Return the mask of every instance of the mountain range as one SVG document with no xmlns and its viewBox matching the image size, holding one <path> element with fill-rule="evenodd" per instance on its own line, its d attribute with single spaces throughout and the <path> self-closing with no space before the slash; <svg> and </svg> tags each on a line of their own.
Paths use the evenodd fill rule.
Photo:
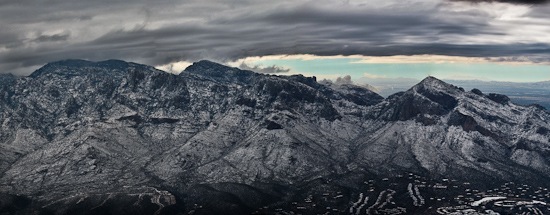
<svg viewBox="0 0 550 215">
<path fill-rule="evenodd" d="M 349 84 L 318 83 L 315 77 L 265 75 L 206 61 L 196 62 L 177 75 L 164 72 L 150 66 L 116 60 L 93 62 L 81 60 L 66 60 L 47 64 L 26 78 L 0 74 L 0 212 L 10 214 L 223 214 L 278 213 L 295 206 L 295 198 L 323 193 L 335 193 L 333 212 L 346 213 L 365 182 L 365 178 L 381 181 L 400 175 L 412 175 L 431 180 L 452 180 L 489 188 L 509 181 L 547 187 L 550 177 L 550 114 L 538 105 L 524 106 L 512 103 L 507 96 L 493 93 L 485 94 L 476 88 L 469 91 L 429 76 L 408 90 L 385 98 L 366 88 Z M 431 208 L 425 206 L 405 207 L 409 213 L 432 213 Z"/>
<path fill-rule="evenodd" d="M 535 104 L 540 105 L 550 111 L 550 81 L 532 82 L 504 82 L 492 81 L 470 80 L 463 80 L 443 79 L 444 82 L 470 89 L 477 88 L 484 92 L 502 94 L 506 95 L 516 104 L 528 105 Z M 386 97 L 401 91 L 405 91 L 416 84 L 421 80 L 404 78 L 385 78 L 371 79 L 364 77 L 359 79 L 358 79 L 356 84 L 364 84 L 368 83 L 374 91 L 383 96 Z"/>
</svg>

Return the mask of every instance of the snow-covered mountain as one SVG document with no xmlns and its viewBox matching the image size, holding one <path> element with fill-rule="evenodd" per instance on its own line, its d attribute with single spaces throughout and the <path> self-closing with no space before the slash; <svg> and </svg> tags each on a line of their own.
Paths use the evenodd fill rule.
<svg viewBox="0 0 550 215">
<path fill-rule="evenodd" d="M 430 178 L 450 178 L 472 182 L 521 181 L 532 183 L 546 183 L 550 177 L 550 114 L 534 106 L 527 107 L 514 104 L 504 95 L 484 94 L 478 90 L 467 91 L 429 76 L 407 91 L 384 98 L 366 88 L 350 85 L 327 85 L 318 83 L 314 77 L 265 75 L 229 67 L 208 61 L 196 62 L 177 76 L 145 65 L 114 60 L 95 62 L 79 60 L 67 60 L 48 64 L 27 77 L 0 75 L 0 209 L 24 214 L 38 211 L 57 214 L 115 213 L 175 214 L 179 211 L 203 213 L 250 213 L 266 205 L 288 203 L 294 194 L 319 180 L 347 180 L 351 184 L 363 182 L 353 179 L 357 174 L 381 178 L 399 174 L 415 174 Z M 117 211 L 117 206 L 139 207 L 135 210 Z M 14 207 L 2 207 L 13 203 Z"/>
</svg>

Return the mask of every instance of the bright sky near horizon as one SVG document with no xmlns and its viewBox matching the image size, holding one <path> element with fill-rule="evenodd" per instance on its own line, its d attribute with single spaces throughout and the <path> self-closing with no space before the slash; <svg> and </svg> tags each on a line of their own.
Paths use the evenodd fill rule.
<svg viewBox="0 0 550 215">
<path fill-rule="evenodd" d="M 246 62 L 249 67 L 263 68 L 274 65 L 284 71 L 288 71 L 288 74 L 303 74 L 307 76 L 315 76 L 321 79 L 334 79 L 346 75 L 350 75 L 355 81 L 361 78 L 368 79 L 388 79 L 407 78 L 420 80 L 428 76 L 433 76 L 440 79 L 455 80 L 471 80 L 517 82 L 534 82 L 550 80 L 550 65 L 546 64 L 499 62 L 488 61 L 484 59 L 468 58 L 447 58 L 439 56 L 422 56 L 421 58 L 412 56 L 390 57 L 373 57 L 353 56 L 345 57 L 341 56 L 337 57 L 320 57 L 310 56 L 306 57 L 292 56 L 281 56 L 277 57 L 272 57 L 245 59 L 240 63 L 236 62 L 231 65 L 235 66 L 242 65 L 242 62 Z"/>
</svg>

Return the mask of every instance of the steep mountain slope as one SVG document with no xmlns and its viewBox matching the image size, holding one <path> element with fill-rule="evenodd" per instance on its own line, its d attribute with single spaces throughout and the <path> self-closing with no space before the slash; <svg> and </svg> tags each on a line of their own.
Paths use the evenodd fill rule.
<svg viewBox="0 0 550 215">
<path fill-rule="evenodd" d="M 548 134 L 544 132 L 548 125 L 548 114 L 534 107 L 525 107 L 510 103 L 506 96 L 493 94 L 485 95 L 478 91 L 466 92 L 462 89 L 443 82 L 430 76 L 406 92 L 393 95 L 380 105 L 379 117 L 389 122 L 384 127 L 376 128 L 377 132 L 366 138 L 360 157 L 364 158 L 363 163 L 372 168 L 391 170 L 395 168 L 405 170 L 413 168 L 433 175 L 466 179 L 487 178 L 502 180 L 510 180 L 520 178 L 538 180 L 541 176 L 548 177 L 548 156 L 549 144 Z M 373 165 L 377 163 L 381 166 Z"/>
<path fill-rule="evenodd" d="M 336 120 L 342 117 L 333 105 L 329 95 L 342 102 L 345 108 L 359 106 L 345 99 L 346 95 L 318 84 L 312 78 L 266 76 L 223 66 L 206 61 L 198 62 L 178 77 L 147 66 L 117 61 L 93 62 L 69 60 L 49 64 L 4 90 L 6 97 L 1 119 L 3 123 L 1 135 L 3 152 L 6 156 L 2 160 L 2 190 L 49 199 L 89 192 L 104 192 L 127 186 L 159 185 L 179 186 L 182 181 L 198 182 L 250 182 L 258 178 L 288 183 L 329 174 L 345 164 L 346 144 L 335 144 L 348 136 L 340 137 L 333 130 L 351 126 Z M 322 123 L 327 124 L 324 133 L 318 132 Z"/>
<path fill-rule="evenodd" d="M 197 62 L 178 75 L 169 74 L 148 66 L 114 60 L 99 62 L 67 60 L 48 64 L 27 77 L 0 76 L 0 124 L 0 192 L 8 195 L 0 199 L 19 199 L 10 195 L 21 195 L 43 210 L 60 214 L 81 212 L 91 214 L 105 210 L 116 213 L 116 205 L 132 205 L 150 213 L 172 213 L 197 211 L 195 204 L 206 204 L 202 213 L 248 213 L 274 202 L 288 203 L 293 195 L 321 180 L 343 180 L 349 182 L 346 189 L 356 189 L 362 181 L 353 178 L 359 175 L 382 177 L 398 174 L 413 173 L 432 178 L 452 177 L 456 179 L 479 181 L 528 180 L 543 182 L 549 178 L 550 127 L 547 113 L 535 107 L 525 107 L 510 103 L 506 96 L 493 94 L 485 95 L 479 91 L 470 92 L 430 77 L 405 92 L 395 94 L 385 99 L 368 89 L 352 85 L 332 86 L 318 83 L 315 78 L 300 76 L 270 76 L 237 69 L 206 61 Z M 215 200 L 220 204 L 207 205 Z"/>
</svg>

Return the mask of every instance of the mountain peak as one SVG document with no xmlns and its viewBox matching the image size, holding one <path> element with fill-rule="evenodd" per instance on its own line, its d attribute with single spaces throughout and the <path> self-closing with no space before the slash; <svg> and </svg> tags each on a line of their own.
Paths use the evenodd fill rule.
<svg viewBox="0 0 550 215">
<path fill-rule="evenodd" d="M 455 86 L 451 84 L 445 82 L 432 76 L 428 76 L 412 88 L 412 90 L 413 90 L 420 93 L 428 91 L 429 92 L 442 92 L 455 95 L 465 91 L 463 89 Z"/>
<path fill-rule="evenodd" d="M 29 77 L 38 77 L 48 73 L 59 74 L 75 74 L 85 68 L 94 68 L 110 70 L 125 70 L 129 67 L 138 65 L 145 68 L 151 66 L 142 65 L 134 63 L 130 63 L 125 61 L 112 59 L 103 61 L 99 61 L 97 62 L 79 59 L 68 59 L 49 63 L 32 73 Z"/>
<path fill-rule="evenodd" d="M 61 60 L 48 63 L 48 64 L 55 65 L 60 65 L 73 66 L 77 66 L 93 64 L 93 62 L 91 61 L 80 59 L 63 59 L 65 60 Z"/>
<path fill-rule="evenodd" d="M 429 76 L 407 91 L 403 93 L 392 96 L 389 99 L 394 101 L 391 106 L 393 106 L 388 117 L 392 120 L 408 120 L 417 117 L 417 116 L 426 114 L 434 116 L 439 116 L 447 114 L 458 105 L 458 96 L 465 91 L 462 89 L 431 76 Z"/>
<path fill-rule="evenodd" d="M 218 63 L 207 60 L 202 60 L 192 64 L 192 65 L 186 68 L 180 75 L 184 75 L 187 73 L 191 73 L 203 76 L 207 76 L 216 79 L 220 81 L 237 81 L 242 82 L 251 77 L 258 75 L 258 74 L 251 71 L 244 70 L 238 69 L 240 68 L 231 67 Z"/>
<path fill-rule="evenodd" d="M 444 82 L 442 81 L 441 80 L 436 78 L 433 76 L 427 76 L 427 77 L 423 79 L 420 83 L 433 83 Z"/>
<path fill-rule="evenodd" d="M 234 67 L 230 67 L 222 64 L 207 60 L 201 60 L 194 63 L 186 68 L 185 68 L 184 72 L 189 72 L 197 74 L 199 74 L 214 75 L 209 73 L 223 73 L 227 71 L 235 70 L 239 70 L 238 69 Z"/>
<path fill-rule="evenodd" d="M 97 62 L 79 59 L 66 59 L 68 60 L 64 60 L 53 62 L 46 65 L 73 67 L 107 67 L 111 68 L 115 67 L 119 68 L 123 67 L 127 67 L 130 63 L 125 61 L 115 59 L 111 59 L 103 61 L 97 61 Z"/>
<path fill-rule="evenodd" d="M 228 67 L 224 65 L 223 64 L 208 60 L 200 60 L 200 61 L 193 63 L 196 64 L 204 65 L 217 66 L 221 66 Z"/>
<path fill-rule="evenodd" d="M 432 76 L 429 76 L 425 78 L 420 82 L 417 85 L 429 86 L 434 87 L 447 87 L 451 84 L 449 84 L 443 81 Z"/>
</svg>

